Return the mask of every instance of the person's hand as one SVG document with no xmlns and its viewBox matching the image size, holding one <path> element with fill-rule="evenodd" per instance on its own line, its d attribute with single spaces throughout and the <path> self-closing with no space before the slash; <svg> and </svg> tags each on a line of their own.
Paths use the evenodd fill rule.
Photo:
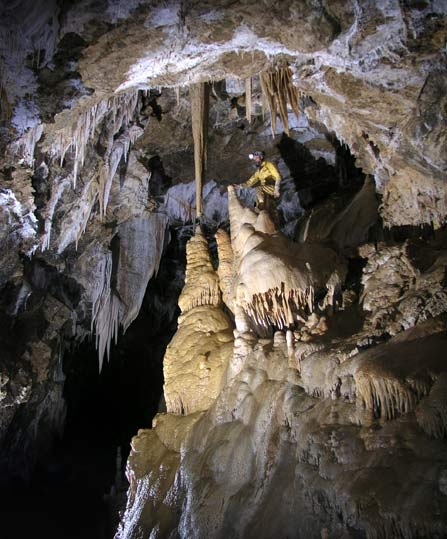
<svg viewBox="0 0 447 539">
<path fill-rule="evenodd" d="M 274 198 L 276 199 L 280 197 L 280 195 L 279 190 L 276 190 L 275 188 L 274 194 Z"/>
</svg>

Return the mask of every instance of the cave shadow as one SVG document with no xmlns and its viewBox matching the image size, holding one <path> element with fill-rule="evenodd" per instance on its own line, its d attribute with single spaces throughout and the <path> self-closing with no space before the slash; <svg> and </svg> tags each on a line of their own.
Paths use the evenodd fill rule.
<svg viewBox="0 0 447 539">
<path fill-rule="evenodd" d="M 178 296 L 183 285 L 186 255 L 185 246 L 187 238 L 177 231 L 171 230 L 171 240 L 162 258 L 158 275 L 149 282 L 139 315 L 124 335 L 120 334 L 117 345 L 112 344 L 110 358 L 104 360 L 101 374 L 93 338 L 78 344 L 67 340 L 63 354 L 64 396 L 66 407 L 66 417 L 64 435 L 55 443 L 53 450 L 38 462 L 30 478 L 23 477 L 18 473 L 5 482 L 5 478 L 1 478 L 4 486 L 0 501 L 1 539 L 17 539 L 38 535 L 51 539 L 110 539 L 115 535 L 120 513 L 125 507 L 128 484 L 124 472 L 130 449 L 131 438 L 141 429 L 151 428 L 152 419 L 159 409 L 163 384 L 162 362 L 166 347 L 177 328 L 178 308 Z M 27 276 L 42 289 L 50 287 L 45 266 L 39 265 Z M 54 286 L 53 292 L 60 294 L 60 287 Z M 19 332 L 20 328 L 18 323 L 14 331 Z M 70 299 L 75 302 L 76 293 Z"/>
<path fill-rule="evenodd" d="M 361 188 L 365 180 L 365 175 L 355 164 L 355 158 L 350 152 L 348 147 L 340 143 L 334 135 L 327 134 L 326 139 L 334 146 L 335 156 L 335 165 L 328 164 L 324 158 L 315 158 L 307 147 L 303 144 L 283 133 L 277 145 L 281 156 L 289 170 L 299 196 L 301 206 L 305 209 L 309 208 L 333 194 L 340 192 L 353 194 Z"/>
</svg>

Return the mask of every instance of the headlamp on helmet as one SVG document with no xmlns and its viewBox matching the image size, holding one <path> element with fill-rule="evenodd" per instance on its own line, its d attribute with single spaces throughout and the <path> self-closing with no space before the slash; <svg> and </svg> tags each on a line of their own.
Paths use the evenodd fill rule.
<svg viewBox="0 0 447 539">
<path fill-rule="evenodd" d="M 254 152 L 249 154 L 249 159 L 252 160 L 256 157 L 261 157 L 259 158 L 264 159 L 265 155 L 265 152 L 261 151 L 256 151 Z"/>
</svg>

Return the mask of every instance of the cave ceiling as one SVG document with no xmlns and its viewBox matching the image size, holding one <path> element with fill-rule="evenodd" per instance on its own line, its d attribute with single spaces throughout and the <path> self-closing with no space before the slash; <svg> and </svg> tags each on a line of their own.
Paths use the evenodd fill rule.
<svg viewBox="0 0 447 539">
<path fill-rule="evenodd" d="M 139 89 L 188 86 L 194 82 L 253 77 L 264 70 L 286 61 L 293 67 L 295 82 L 301 94 L 312 98 L 305 112 L 312 119 L 323 124 L 350 148 L 364 172 L 374 176 L 378 192 L 383 195 L 382 215 L 386 224 L 395 225 L 432 223 L 437 226 L 444 221 L 447 210 L 445 187 L 446 157 L 446 81 L 445 58 L 446 24 L 443 2 L 402 3 L 397 1 L 371 2 L 273 2 L 266 0 L 262 2 L 158 2 L 102 3 L 86 1 L 56 5 L 48 1 L 38 17 L 29 16 L 16 23 L 27 38 L 28 46 L 36 48 L 36 35 L 45 36 L 40 45 L 47 61 L 57 44 L 76 36 L 78 49 L 73 86 L 78 88 L 68 107 L 42 98 L 40 115 L 50 120 L 45 122 L 43 148 L 51 153 L 59 138 L 82 114 L 113 96 Z M 30 99 L 38 107 L 42 83 Z M 11 87 L 10 102 L 21 92 Z"/>
</svg>

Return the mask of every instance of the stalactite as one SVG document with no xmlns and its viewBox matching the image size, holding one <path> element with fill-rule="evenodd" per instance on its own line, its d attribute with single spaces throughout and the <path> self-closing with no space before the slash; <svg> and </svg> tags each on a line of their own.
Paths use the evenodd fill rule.
<svg viewBox="0 0 447 539">
<path fill-rule="evenodd" d="M 245 80 L 245 94 L 246 114 L 246 118 L 249 124 L 251 123 L 252 119 L 252 81 L 251 77 L 250 77 Z"/>
<path fill-rule="evenodd" d="M 85 183 L 79 197 L 77 207 L 70 212 L 69 218 L 63 219 L 60 234 L 60 241 L 58 247 L 58 254 L 60 254 L 66 249 L 68 245 L 74 241 L 76 242 L 76 249 L 79 240 L 86 229 L 89 219 L 98 196 L 98 183 L 94 174 Z"/>
<path fill-rule="evenodd" d="M 113 293 L 110 287 L 112 271 L 112 253 L 108 250 L 100 259 L 94 276 L 95 281 L 92 287 L 93 294 L 91 298 L 92 304 L 91 327 L 91 333 L 96 332 L 96 347 L 98 351 L 99 367 L 101 371 L 105 352 L 109 357 L 111 340 L 118 337 L 119 300 Z"/>
<path fill-rule="evenodd" d="M 393 419 L 399 415 L 413 410 L 416 404 L 424 394 L 428 393 L 428 387 L 424 387 L 423 394 L 417 394 L 400 379 L 387 376 L 381 376 L 380 373 L 373 372 L 369 373 L 363 370 L 354 374 L 354 377 L 358 391 L 367 409 L 371 411 L 375 417 L 383 417 L 388 420 Z"/>
<path fill-rule="evenodd" d="M 41 138 L 43 133 L 43 124 L 39 124 L 29 129 L 21 138 L 14 143 L 12 148 L 14 155 L 21 155 L 27 165 L 32 168 L 34 165 L 34 158 L 35 148 L 37 144 Z"/>
<path fill-rule="evenodd" d="M 70 176 L 66 178 L 64 178 L 55 185 L 53 184 L 52 188 L 51 196 L 46 208 L 46 211 L 44 227 L 44 233 L 41 239 L 40 246 L 41 244 L 41 250 L 44 251 L 49 248 L 51 239 L 51 234 L 53 219 L 54 212 L 57 204 L 66 188 L 69 186 L 71 180 Z"/>
<path fill-rule="evenodd" d="M 271 117 L 271 130 L 274 138 L 276 131 L 276 117 L 278 113 L 281 119 L 285 133 L 289 134 L 289 128 L 287 106 L 288 101 L 297 118 L 299 114 L 298 97 L 298 91 L 293 82 L 292 73 L 291 69 L 286 65 L 278 67 L 275 71 L 269 71 L 261 72 L 260 79 L 262 92 L 268 105 Z"/>
<path fill-rule="evenodd" d="M 121 302 L 117 296 L 111 291 L 106 303 L 101 310 L 96 320 L 96 347 L 98 351 L 99 365 L 99 369 L 101 372 L 104 357 L 106 353 L 108 360 L 110 357 L 110 348 L 112 340 L 114 339 L 116 345 L 119 331 L 119 318 Z"/>
<path fill-rule="evenodd" d="M 274 326 L 284 330 L 295 325 L 307 309 L 311 314 L 315 308 L 312 301 L 313 295 L 313 287 L 304 290 L 294 289 L 286 289 L 283 282 L 281 288 L 271 288 L 266 292 L 253 295 L 250 302 L 245 305 L 244 308 L 252 319 L 256 320 L 257 325 L 266 328 Z"/>
<path fill-rule="evenodd" d="M 141 128 L 135 125 L 124 131 L 115 141 L 112 137 L 104 158 L 104 165 L 100 173 L 99 186 L 99 191 L 100 213 L 101 217 L 105 217 L 112 183 L 120 162 L 123 158 L 126 162 L 130 147 L 145 131 Z"/>
<path fill-rule="evenodd" d="M 199 83 L 191 85 L 190 89 L 192 124 L 192 128 L 194 143 L 195 177 L 196 181 L 196 214 L 198 218 L 202 212 L 202 185 L 204 172 L 206 168 L 207 154 L 207 139 L 208 127 L 209 105 L 209 83 Z"/>
</svg>

